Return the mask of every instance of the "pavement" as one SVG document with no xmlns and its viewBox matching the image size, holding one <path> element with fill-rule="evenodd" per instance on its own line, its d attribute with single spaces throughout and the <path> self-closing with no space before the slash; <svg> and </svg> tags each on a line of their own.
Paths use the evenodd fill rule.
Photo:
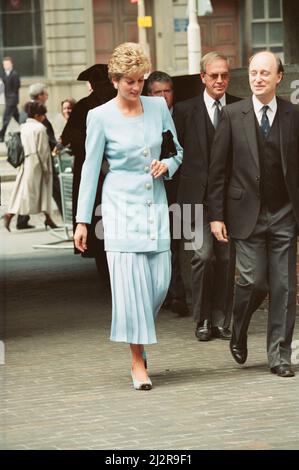
<svg viewBox="0 0 299 470">
<path fill-rule="evenodd" d="M 0 220 L 0 283 L 1 287 L 0 348 L 0 444 L 1 450 L 76 449 L 105 450 L 242 450 L 299 449 L 299 352 L 294 348 L 293 360 L 297 374 L 295 378 L 281 378 L 269 373 L 266 355 L 266 334 L 267 312 L 263 310 L 254 314 L 249 333 L 249 358 L 244 366 L 237 365 L 231 357 L 227 341 L 216 339 L 206 343 L 198 342 L 194 334 L 194 324 L 191 317 L 181 318 L 162 308 L 157 321 L 158 344 L 147 347 L 150 376 L 154 387 L 150 392 L 135 391 L 131 383 L 128 345 L 110 342 L 111 301 L 109 292 L 100 282 L 94 261 L 73 255 L 71 242 L 52 244 L 63 231 L 45 231 L 42 216 L 36 215 L 30 218 L 36 229 L 17 232 L 13 219 L 11 233 L 6 232 Z M 0 157 L 1 189 L 0 215 L 5 212 L 13 181 L 12 170 L 8 179 L 3 180 L 4 158 Z M 299 348 L 299 322 L 294 337 L 294 347 Z M 56 210 L 53 217 L 57 223 L 62 223 Z"/>
<path fill-rule="evenodd" d="M 148 346 L 149 371 L 154 387 L 150 392 L 135 391 L 131 383 L 128 345 L 109 342 L 111 303 L 109 291 L 100 283 L 94 261 L 73 255 L 72 249 L 33 249 L 35 243 L 46 244 L 56 238 L 44 229 L 38 217 L 36 230 L 6 232 L 0 225 L 1 257 L 0 277 L 2 297 L 2 316 L 0 328 L 4 348 L 0 368 L 0 448 L 8 450 L 68 449 L 119 450 L 192 450 L 239 449 L 299 449 L 299 365 L 293 366 L 297 373 L 295 378 L 281 378 L 269 373 L 265 351 L 267 311 L 259 311 L 254 315 L 250 328 L 248 362 L 243 366 L 237 365 L 231 357 L 227 341 L 216 339 L 203 344 L 195 339 L 192 317 L 181 318 L 166 310 L 161 310 L 157 322 L 158 344 Z M 4 211 L 11 183 L 3 183 L 4 204 L 0 209 Z M 295 329 L 294 340 L 299 340 L 299 323 Z M 294 352 L 295 363 L 299 359 Z"/>
</svg>

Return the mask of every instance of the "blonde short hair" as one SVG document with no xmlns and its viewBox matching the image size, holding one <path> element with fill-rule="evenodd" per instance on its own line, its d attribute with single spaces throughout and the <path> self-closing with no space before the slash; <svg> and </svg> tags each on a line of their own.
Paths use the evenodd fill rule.
<svg viewBox="0 0 299 470">
<path fill-rule="evenodd" d="M 200 65 L 200 69 L 201 73 L 205 73 L 206 71 L 206 66 L 211 63 L 217 60 L 222 60 L 226 61 L 228 66 L 229 66 L 229 61 L 227 57 L 225 55 L 215 51 L 213 51 L 204 55 L 201 60 Z"/>
<path fill-rule="evenodd" d="M 110 80 L 114 80 L 118 81 L 124 76 L 132 76 L 136 74 L 136 73 L 145 74 L 149 72 L 151 67 L 150 59 L 146 56 L 143 50 L 139 44 L 135 43 L 128 42 L 118 45 L 114 50 L 112 54 L 108 63 L 108 75 Z"/>
</svg>

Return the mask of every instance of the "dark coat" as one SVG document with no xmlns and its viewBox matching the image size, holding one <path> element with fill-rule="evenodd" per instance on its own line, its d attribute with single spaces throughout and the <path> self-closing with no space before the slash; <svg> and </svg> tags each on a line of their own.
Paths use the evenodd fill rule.
<svg viewBox="0 0 299 470">
<path fill-rule="evenodd" d="M 6 103 L 6 105 L 17 105 L 19 102 L 19 97 L 20 79 L 18 73 L 13 69 L 9 75 L 8 77 L 5 72 L 6 71 L 2 71 L 1 76 L 5 88 L 4 91 Z"/>
<path fill-rule="evenodd" d="M 211 161 L 209 174 L 208 195 L 209 217 L 211 221 L 225 221 L 229 234 L 232 238 L 245 239 L 251 234 L 255 227 L 260 210 L 261 203 L 260 188 L 260 166 L 256 127 L 256 122 L 252 98 L 247 99 L 224 108 L 218 128 L 216 132 L 211 155 Z M 296 220 L 299 228 L 299 107 L 281 99 L 277 98 L 280 133 L 281 160 L 285 183 L 293 209 Z M 227 191 L 224 190 L 226 184 L 225 179 L 228 171 L 228 182 Z"/>
<path fill-rule="evenodd" d="M 46 117 L 42 123 L 46 127 L 49 143 L 51 151 L 54 149 L 57 144 L 57 139 L 56 141 L 54 130 L 52 125 L 48 118 Z"/>
<path fill-rule="evenodd" d="M 208 147 L 206 119 L 206 108 L 202 92 L 200 95 L 182 102 L 175 104 L 173 116 L 178 136 L 178 139 L 184 150 L 183 162 L 180 169 L 180 179 L 178 189 L 178 201 L 182 204 L 202 204 L 204 200 L 207 188 L 210 151 Z M 240 99 L 226 93 L 226 100 L 227 104 L 232 103 Z"/>
<path fill-rule="evenodd" d="M 87 113 L 92 109 L 104 103 L 116 95 L 109 83 L 108 85 L 93 92 L 88 96 L 77 102 L 63 131 L 61 138 L 63 146 L 70 145 L 74 156 L 75 156 L 73 172 L 73 219 L 74 231 L 76 227 L 75 217 L 77 210 L 77 202 L 81 177 L 82 168 L 85 158 L 86 121 Z M 103 241 L 98 239 L 95 234 L 95 227 L 101 218 L 94 216 L 90 225 L 87 226 L 88 230 L 87 249 L 82 256 L 87 257 L 95 257 L 98 252 L 104 250 Z M 104 175 L 101 171 L 99 179 L 94 209 L 100 204 L 102 187 L 104 179 Z"/>
</svg>

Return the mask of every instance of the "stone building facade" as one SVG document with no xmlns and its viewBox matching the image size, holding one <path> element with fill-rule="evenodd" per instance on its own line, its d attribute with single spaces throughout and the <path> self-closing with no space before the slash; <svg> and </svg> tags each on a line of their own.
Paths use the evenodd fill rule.
<svg viewBox="0 0 299 470">
<path fill-rule="evenodd" d="M 106 62 L 114 46 L 124 41 L 138 41 L 137 14 L 137 3 L 130 0 L 0 0 L 0 58 L 7 55 L 12 56 L 16 67 L 22 77 L 21 102 L 26 101 L 28 84 L 38 81 L 46 82 L 49 88 L 50 96 L 48 105 L 50 113 L 57 112 L 60 100 L 70 95 L 77 99 L 87 94 L 85 84 L 76 81 L 78 74 L 92 64 Z M 202 53 L 217 49 L 229 56 L 233 68 L 238 68 L 246 64 L 248 54 L 260 48 L 270 47 L 283 55 L 282 28 L 282 0 L 212 0 L 213 14 L 200 17 Z M 187 73 L 187 48 L 188 0 L 145 0 L 145 13 L 153 17 L 153 27 L 147 29 L 147 39 L 149 44 L 153 67 L 167 72 L 172 75 L 182 75 Z"/>
</svg>

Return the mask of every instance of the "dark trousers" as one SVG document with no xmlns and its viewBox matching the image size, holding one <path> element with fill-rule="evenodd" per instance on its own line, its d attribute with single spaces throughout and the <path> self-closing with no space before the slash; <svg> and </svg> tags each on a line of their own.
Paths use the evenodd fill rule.
<svg viewBox="0 0 299 470">
<path fill-rule="evenodd" d="M 52 157 L 52 168 L 53 194 L 53 198 L 62 216 L 62 204 L 60 188 L 59 179 L 58 175 L 54 166 L 54 161 Z M 21 228 L 27 225 L 29 220 L 30 220 L 30 216 L 28 215 L 18 215 L 17 222 L 17 228 Z"/>
<path fill-rule="evenodd" d="M 235 300 L 233 315 L 233 342 L 241 347 L 246 341 L 248 329 L 251 317 L 269 292 L 269 308 L 267 332 L 267 350 L 269 366 L 274 367 L 280 364 L 290 364 L 291 356 L 291 343 L 295 321 L 296 309 L 296 224 L 290 203 L 289 204 L 274 213 L 269 212 L 265 207 L 261 210 L 256 226 L 252 234 L 245 240 L 235 240 L 237 265 L 240 277 L 236 285 Z"/>
<path fill-rule="evenodd" d="M 206 208 L 204 206 L 203 211 L 203 226 L 198 228 L 203 229 L 203 242 L 201 248 L 195 248 L 191 263 L 193 317 L 196 322 L 202 322 L 206 319 L 210 321 L 212 326 L 220 326 L 228 329 L 230 324 L 232 311 L 235 268 L 235 251 L 233 243 L 224 244 L 217 241 L 211 232 Z"/>
<path fill-rule="evenodd" d="M 182 224 L 181 218 L 176 217 L 175 213 L 171 209 L 172 205 L 176 204 L 177 198 L 178 177 L 178 173 L 176 173 L 173 179 L 165 182 L 165 187 L 167 198 L 168 204 L 170 209 L 169 212 L 170 234 L 171 238 L 171 266 L 172 270 L 171 279 L 168 291 L 166 298 L 166 302 L 171 301 L 174 299 L 186 304 L 186 295 L 184 283 L 181 274 L 180 254 L 181 240 L 174 237 L 175 233 L 174 224 Z"/>
<path fill-rule="evenodd" d="M 3 125 L 1 130 L 0 131 L 0 138 L 4 138 L 6 130 L 12 117 L 14 117 L 17 122 L 19 122 L 19 112 L 17 106 L 17 104 L 6 104 L 4 113 L 3 118 Z"/>
<path fill-rule="evenodd" d="M 58 175 L 54 166 L 54 160 L 52 157 L 52 166 L 53 180 L 52 178 L 53 184 L 53 198 L 58 208 L 61 215 L 62 215 L 62 202 L 61 197 L 60 184 Z"/>
<path fill-rule="evenodd" d="M 171 260 L 171 264 L 172 270 L 171 279 L 167 295 L 167 299 L 171 300 L 174 299 L 182 301 L 180 302 L 186 303 L 186 295 L 185 288 L 181 274 L 180 257 L 180 246 L 181 240 L 171 239 L 171 253 L 172 255 Z"/>
</svg>

